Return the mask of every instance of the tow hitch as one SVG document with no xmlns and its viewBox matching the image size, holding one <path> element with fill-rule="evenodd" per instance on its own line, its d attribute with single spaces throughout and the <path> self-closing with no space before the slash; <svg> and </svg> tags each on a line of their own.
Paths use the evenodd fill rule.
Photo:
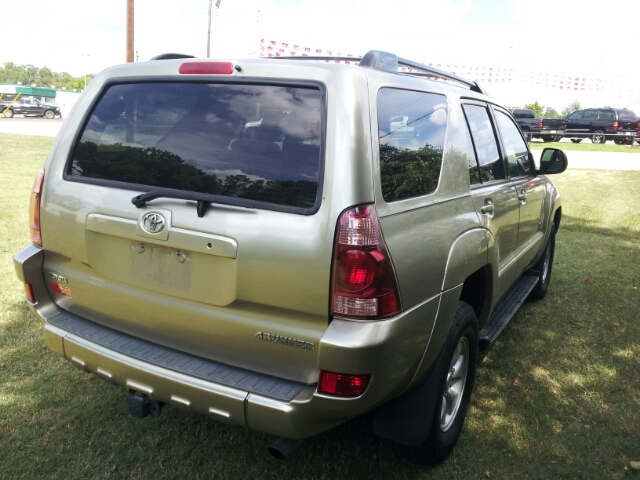
<svg viewBox="0 0 640 480">
<path fill-rule="evenodd" d="M 135 417 L 141 419 L 151 415 L 154 417 L 159 417 L 162 409 L 166 403 L 151 401 L 147 395 L 133 391 L 132 391 L 128 399 L 128 405 L 130 413 Z"/>
</svg>

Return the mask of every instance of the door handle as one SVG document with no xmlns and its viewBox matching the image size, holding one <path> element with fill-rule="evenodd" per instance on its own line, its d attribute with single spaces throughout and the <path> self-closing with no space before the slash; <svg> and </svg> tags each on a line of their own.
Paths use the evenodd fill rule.
<svg viewBox="0 0 640 480">
<path fill-rule="evenodd" d="M 491 201 L 487 201 L 480 209 L 482 214 L 485 215 L 490 218 L 493 216 L 494 212 L 494 205 Z"/>
<path fill-rule="evenodd" d="M 517 194 L 519 200 L 523 205 L 526 204 L 526 191 L 523 189 L 522 189 L 518 192 L 518 196 Z"/>
</svg>

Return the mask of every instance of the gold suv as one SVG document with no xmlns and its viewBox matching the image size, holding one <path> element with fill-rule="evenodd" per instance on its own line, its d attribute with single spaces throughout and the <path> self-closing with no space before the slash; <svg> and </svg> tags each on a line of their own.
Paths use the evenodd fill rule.
<svg viewBox="0 0 640 480">
<path fill-rule="evenodd" d="M 65 122 L 34 185 L 30 213 L 32 243 L 15 256 L 16 271 L 25 285 L 27 302 L 43 322 L 46 345 L 75 366 L 130 391 L 129 410 L 136 416 L 159 415 L 163 405 L 200 413 L 222 422 L 282 436 L 270 450 L 284 458 L 301 440 L 374 410 L 374 430 L 410 458 L 433 465 L 447 457 L 460 434 L 473 386 L 478 350 L 489 347 L 525 298 L 542 298 L 547 293 L 561 213 L 560 195 L 546 175 L 563 171 L 568 163 L 562 151 L 547 148 L 536 163 L 512 115 L 485 95 L 476 83 L 384 52 L 372 51 L 360 59 L 318 57 L 202 60 L 176 54 L 108 69 L 94 79 Z"/>
</svg>

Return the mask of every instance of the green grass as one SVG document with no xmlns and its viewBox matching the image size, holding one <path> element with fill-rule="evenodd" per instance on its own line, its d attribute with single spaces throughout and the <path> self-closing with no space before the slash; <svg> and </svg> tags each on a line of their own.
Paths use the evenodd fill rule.
<svg viewBox="0 0 640 480">
<path fill-rule="evenodd" d="M 451 457 L 437 468 L 423 468 L 396 457 L 373 435 L 370 416 L 364 416 L 305 442 L 285 463 L 268 457 L 265 448 L 275 437 L 215 423 L 208 418 L 167 408 L 159 419 L 136 420 L 127 413 L 125 391 L 79 371 L 44 346 L 41 325 L 24 305 L 22 288 L 13 271 L 12 255 L 28 243 L 27 210 L 30 187 L 52 141 L 48 138 L 0 135 L 0 272 L 4 280 L 0 292 L 0 478 L 288 478 L 499 479 L 567 478 L 602 479 L 640 478 L 640 472 L 631 469 L 630 462 L 640 460 L 640 197 L 640 172 L 570 170 L 553 178 L 563 196 L 563 220 L 557 238 L 556 258 L 549 294 L 543 301 L 525 304 L 481 363 L 469 414 L 461 438 Z"/>
<path fill-rule="evenodd" d="M 611 141 L 609 141 L 604 144 L 594 144 L 586 140 L 581 143 L 577 144 L 570 142 L 549 142 L 547 143 L 534 141 L 529 143 L 531 150 L 541 150 L 545 148 L 558 148 L 564 150 L 579 151 L 602 152 L 627 153 L 631 153 L 635 154 L 640 153 L 640 146 L 636 146 L 632 149 L 630 145 L 617 145 Z"/>
</svg>

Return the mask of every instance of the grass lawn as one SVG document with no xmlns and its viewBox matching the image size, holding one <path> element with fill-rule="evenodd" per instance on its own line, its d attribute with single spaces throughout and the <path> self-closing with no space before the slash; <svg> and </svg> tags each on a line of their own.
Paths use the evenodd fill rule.
<svg viewBox="0 0 640 480">
<path fill-rule="evenodd" d="M 578 144 L 570 142 L 549 142 L 547 143 L 534 141 L 529 143 L 531 150 L 541 150 L 545 148 L 558 148 L 563 150 L 580 151 L 603 152 L 612 152 L 621 153 L 640 154 L 640 146 L 636 145 L 632 149 L 630 145 L 617 145 L 611 141 L 608 141 L 604 144 L 594 144 L 587 140 L 583 140 L 583 142 Z"/>
<path fill-rule="evenodd" d="M 370 416 L 364 416 L 307 441 L 283 463 L 268 456 L 266 448 L 276 437 L 220 424 L 204 417 L 165 407 L 160 418 L 137 420 L 128 414 L 125 391 L 78 370 L 44 346 L 41 326 L 24 304 L 22 287 L 13 270 L 12 255 L 29 242 L 27 223 L 29 191 L 53 139 L 0 134 L 0 273 L 4 283 L 0 293 L 0 478 L 159 478 L 408 479 L 532 479 L 537 478 L 640 479 L 640 472 L 631 469 L 630 461 L 640 461 L 640 312 L 640 172 L 571 170 L 553 178 L 563 197 L 563 220 L 558 233 L 556 257 L 549 293 L 543 301 L 525 304 L 480 365 L 470 411 L 458 444 L 451 457 L 437 468 L 423 468 L 395 456 L 373 435 Z"/>
</svg>

